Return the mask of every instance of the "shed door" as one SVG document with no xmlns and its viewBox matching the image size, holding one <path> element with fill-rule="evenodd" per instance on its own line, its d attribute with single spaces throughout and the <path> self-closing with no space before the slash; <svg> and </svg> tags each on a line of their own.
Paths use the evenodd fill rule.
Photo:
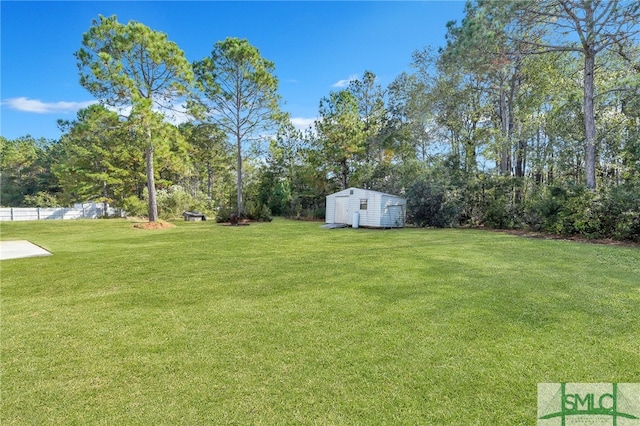
<svg viewBox="0 0 640 426">
<path fill-rule="evenodd" d="M 348 205 L 349 197 L 335 197 L 335 208 L 334 223 L 347 224 L 348 222 Z"/>
</svg>

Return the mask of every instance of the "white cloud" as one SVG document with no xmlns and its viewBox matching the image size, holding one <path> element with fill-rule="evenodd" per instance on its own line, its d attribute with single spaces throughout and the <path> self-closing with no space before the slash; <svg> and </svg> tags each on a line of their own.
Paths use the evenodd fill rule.
<svg viewBox="0 0 640 426">
<path fill-rule="evenodd" d="M 105 108 L 110 111 L 117 113 L 119 116 L 123 117 L 127 117 L 131 114 L 132 108 L 130 105 L 114 107 L 115 106 L 105 105 Z"/>
<path fill-rule="evenodd" d="M 32 99 L 25 97 L 5 99 L 1 103 L 11 109 L 19 111 L 41 114 L 51 114 L 74 113 L 81 109 L 99 102 L 95 100 L 80 102 L 68 102 L 64 101 L 54 102 L 44 102 L 38 99 Z M 154 108 L 155 111 L 162 113 L 165 117 L 166 121 L 176 125 L 189 121 L 191 118 L 187 112 L 186 104 L 179 104 L 174 109 L 160 108 Z M 128 116 L 132 110 L 131 106 L 111 107 L 107 106 L 108 109 L 115 112 L 124 117 Z"/>
<path fill-rule="evenodd" d="M 303 131 L 307 130 L 309 127 L 313 127 L 314 124 L 317 119 L 316 118 L 294 117 L 290 119 L 290 120 L 293 126 L 297 129 Z"/>
<path fill-rule="evenodd" d="M 352 74 L 346 79 L 340 80 L 333 84 L 332 87 L 339 88 L 344 88 L 348 86 L 350 82 L 359 79 L 359 74 Z"/>
<path fill-rule="evenodd" d="M 19 97 L 4 100 L 2 103 L 12 109 L 25 112 L 29 112 L 43 114 L 76 112 L 80 109 L 85 108 L 93 104 L 97 103 L 97 101 L 71 102 L 60 101 L 58 102 L 44 102 L 38 99 L 30 99 L 26 97 Z"/>
<path fill-rule="evenodd" d="M 154 106 L 153 111 L 161 113 L 164 117 L 165 121 L 177 126 L 178 125 L 189 121 L 193 118 L 187 113 L 187 108 L 185 102 L 175 106 L 171 109 Z M 105 107 L 123 117 L 128 117 L 131 113 L 132 109 L 131 105 L 126 105 L 115 107 L 109 106 Z"/>
<path fill-rule="evenodd" d="M 157 109 L 157 112 L 161 113 L 165 116 L 165 120 L 175 125 L 183 124 L 192 120 L 192 116 L 187 111 L 186 103 L 182 103 L 177 105 L 172 109 Z"/>
</svg>

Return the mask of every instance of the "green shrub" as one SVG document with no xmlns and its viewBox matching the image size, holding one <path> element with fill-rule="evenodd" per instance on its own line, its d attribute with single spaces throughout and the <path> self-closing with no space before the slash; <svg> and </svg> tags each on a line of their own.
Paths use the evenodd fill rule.
<svg viewBox="0 0 640 426">
<path fill-rule="evenodd" d="M 129 216 L 146 216 L 148 213 L 148 206 L 146 201 L 141 199 L 136 196 L 129 196 L 116 204 Z"/>
<path fill-rule="evenodd" d="M 252 201 L 245 202 L 244 211 L 244 216 L 250 220 L 261 221 L 266 221 L 270 222 L 272 219 L 270 210 L 268 206 L 258 201 Z"/>
<path fill-rule="evenodd" d="M 157 201 L 159 216 L 166 220 L 182 218 L 183 213 L 189 211 L 195 211 L 200 212 L 209 217 L 215 217 L 215 209 L 213 206 L 213 202 L 200 192 L 194 196 L 188 192 L 180 185 L 173 185 L 171 187 L 157 191 Z"/>
<path fill-rule="evenodd" d="M 246 202 L 245 201 L 242 218 L 257 221 L 263 221 L 270 222 L 272 219 L 270 210 L 267 205 L 255 200 L 251 200 Z M 237 214 L 237 210 L 235 208 L 228 206 L 222 206 L 217 209 L 216 220 L 219 223 L 231 222 L 231 215 Z"/>
<path fill-rule="evenodd" d="M 41 191 L 33 195 L 25 195 L 22 204 L 26 207 L 59 207 L 60 205 L 58 201 L 55 196 L 47 192 Z"/>
<path fill-rule="evenodd" d="M 485 208 L 484 212 L 483 223 L 486 227 L 496 229 L 507 229 L 511 227 L 508 225 L 509 221 L 508 213 L 505 208 L 505 206 L 500 204 L 496 202 L 492 202 Z"/>
<path fill-rule="evenodd" d="M 442 186 L 425 181 L 417 181 L 410 189 L 407 195 L 407 216 L 408 222 L 421 227 L 451 227 L 459 224 L 460 218 L 461 206 L 459 202 L 452 192 L 449 192 Z"/>
<path fill-rule="evenodd" d="M 601 225 L 603 234 L 607 237 L 624 240 L 640 241 L 640 195 L 640 188 L 630 184 L 616 187 L 602 194 L 603 201 L 601 204 L 599 212 Z"/>
<path fill-rule="evenodd" d="M 561 195 L 557 197 L 560 204 L 559 210 L 553 221 L 548 223 L 548 230 L 555 233 L 563 235 L 579 235 L 593 234 L 593 224 L 588 224 L 592 218 L 589 210 L 593 200 L 593 194 L 583 186 L 577 185 L 570 185 L 563 191 L 554 191 Z"/>
<path fill-rule="evenodd" d="M 227 206 L 221 206 L 217 208 L 215 219 L 217 223 L 223 223 L 230 222 L 231 215 L 236 213 L 238 211 L 237 210 Z"/>
<path fill-rule="evenodd" d="M 632 210 L 628 208 L 629 199 L 634 198 L 626 195 L 622 196 L 613 193 L 603 192 L 597 193 L 589 190 L 583 185 L 568 183 L 549 187 L 529 203 L 524 213 L 527 224 L 536 231 L 543 231 L 563 235 L 578 235 L 588 238 L 620 238 L 619 235 L 626 234 L 625 230 L 621 232 L 616 231 L 624 213 Z M 634 228 L 632 215 L 631 222 L 622 220 L 622 222 L 628 224 L 630 230 Z"/>
<path fill-rule="evenodd" d="M 524 180 L 521 178 L 509 176 L 501 176 L 481 175 L 474 187 L 473 192 L 481 194 L 477 209 L 481 216 L 480 223 L 488 228 L 507 229 L 520 228 L 524 225 L 522 201 L 524 194 L 523 186 Z"/>
<path fill-rule="evenodd" d="M 613 238 L 632 241 L 640 243 L 640 210 L 635 211 L 626 211 L 619 215 L 616 223 L 616 227 L 613 233 Z"/>
<path fill-rule="evenodd" d="M 550 187 L 543 190 L 531 197 L 525 206 L 524 217 L 525 224 L 531 229 L 535 231 L 550 231 L 554 224 L 557 220 L 558 216 L 562 209 L 562 203 L 558 197 L 561 193 L 564 194 L 564 189 L 556 187 Z"/>
<path fill-rule="evenodd" d="M 292 200 L 292 196 L 289 182 L 285 180 L 286 181 L 277 182 L 271 190 L 268 197 L 267 206 L 271 212 L 272 212 L 276 215 L 283 215 L 288 210 Z"/>
</svg>

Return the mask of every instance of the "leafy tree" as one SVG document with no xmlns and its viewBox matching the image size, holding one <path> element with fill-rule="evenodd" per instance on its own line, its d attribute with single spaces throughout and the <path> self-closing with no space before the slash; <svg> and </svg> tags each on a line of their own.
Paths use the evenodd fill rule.
<svg viewBox="0 0 640 426">
<path fill-rule="evenodd" d="M 415 143 L 411 133 L 412 127 L 409 113 L 408 100 L 415 83 L 415 78 L 406 73 L 402 73 L 394 79 L 387 89 L 388 95 L 388 119 L 386 123 L 384 131 L 388 136 L 390 142 L 394 147 L 394 151 L 401 161 L 411 160 L 417 158 L 417 143 Z M 422 126 L 422 130 L 419 135 L 426 133 L 426 126 Z"/>
<path fill-rule="evenodd" d="M 90 29 L 83 35 L 82 48 L 75 53 L 78 63 L 81 84 L 102 102 L 113 107 L 131 106 L 130 124 L 141 129 L 146 165 L 146 173 L 148 196 L 149 221 L 154 223 L 158 219 L 154 165 L 154 149 L 159 140 L 152 134 L 157 128 L 157 121 L 153 112 L 153 108 L 173 108 L 173 103 L 189 92 L 193 76 L 192 69 L 183 52 L 174 42 L 169 41 L 166 34 L 155 31 L 140 23 L 131 20 L 128 24 L 120 24 L 115 15 L 111 17 L 99 16 L 99 20 L 94 20 Z"/>
<path fill-rule="evenodd" d="M 214 123 L 234 141 L 236 148 L 237 172 L 237 203 L 239 216 L 243 214 L 243 198 L 242 194 L 243 176 L 243 149 L 248 143 L 258 141 L 269 130 L 283 118 L 279 108 L 278 81 L 274 74 L 275 66 L 272 62 L 262 57 L 258 49 L 250 44 L 247 40 L 230 37 L 214 44 L 211 56 L 194 63 L 194 70 L 204 98 L 203 102 L 210 122 Z"/>
<path fill-rule="evenodd" d="M 459 27 L 452 22 L 448 23 L 447 45 L 442 54 L 442 61 L 452 63 L 463 69 L 465 73 L 477 76 L 485 81 L 484 88 L 493 107 L 492 113 L 495 130 L 492 137 L 495 143 L 489 153 L 495 158 L 500 174 L 509 175 L 513 173 L 520 177 L 524 176 L 524 153 L 526 149 L 526 139 L 522 138 L 516 142 L 515 138 L 521 127 L 516 99 L 523 82 L 522 69 L 523 56 L 518 49 L 517 44 L 508 38 L 509 4 L 500 4 L 480 0 L 475 4 L 468 2 L 465 7 L 466 15 Z"/>
<path fill-rule="evenodd" d="M 233 147 L 229 144 L 226 136 L 215 124 L 205 123 L 198 124 L 186 123 L 179 127 L 189 146 L 188 153 L 194 172 L 195 186 L 191 192 L 203 191 L 210 200 L 228 200 L 229 196 L 227 188 L 231 185 L 229 167 L 233 158 Z"/>
<path fill-rule="evenodd" d="M 408 221 L 416 226 L 427 227 L 451 227 L 459 225 L 463 207 L 460 192 L 452 178 L 450 166 L 439 158 L 428 170 L 423 171 L 408 185 L 407 198 Z"/>
<path fill-rule="evenodd" d="M 136 151 L 131 141 L 131 137 L 127 124 L 121 121 L 116 113 L 96 104 L 79 111 L 75 122 L 59 121 L 60 128 L 66 132 L 62 137 L 60 144 L 64 154 L 63 160 L 52 168 L 59 180 L 66 198 L 78 201 L 93 200 L 104 202 L 117 202 L 131 195 L 137 194 L 137 183 L 144 180 L 144 168 L 137 158 Z"/>
<path fill-rule="evenodd" d="M 268 207 L 274 215 L 294 216 L 298 217 L 304 215 L 311 217 L 314 213 L 309 211 L 309 199 L 318 199 L 324 197 L 325 193 L 312 193 L 312 185 L 307 180 L 306 171 L 308 167 L 307 160 L 307 154 L 309 150 L 308 142 L 300 131 L 290 125 L 283 126 L 271 142 L 265 158 L 265 163 L 260 169 L 260 182 L 258 196 L 260 202 Z"/>
<path fill-rule="evenodd" d="M 433 100 L 432 107 L 434 109 L 435 121 L 444 131 L 442 136 L 448 140 L 451 148 L 452 158 L 461 169 L 470 176 L 474 175 L 478 169 L 477 158 L 479 152 L 488 141 L 491 132 L 489 124 L 486 120 L 492 108 L 486 89 L 486 81 L 483 76 L 463 73 L 454 64 L 444 62 L 439 65 L 441 74 L 430 95 Z"/>
<path fill-rule="evenodd" d="M 348 88 L 355 98 L 358 106 L 359 113 L 364 125 L 363 130 L 365 135 L 364 146 L 365 151 L 364 156 L 364 161 L 366 165 L 371 166 L 385 162 L 385 151 L 384 134 L 382 131 L 386 123 L 387 115 L 384 99 L 385 94 L 382 88 L 376 84 L 376 75 L 370 71 L 365 71 L 364 76 L 362 80 L 358 79 L 351 81 Z"/>
<path fill-rule="evenodd" d="M 1 192 L 0 199 L 2 205 L 11 206 L 22 206 L 26 196 L 32 196 L 40 192 L 57 192 L 57 182 L 50 172 L 53 157 L 52 152 L 55 148 L 56 143 L 43 139 L 36 139 L 28 135 L 14 140 L 9 140 L 0 136 L 0 182 Z"/>
<path fill-rule="evenodd" d="M 618 128 L 616 132 L 619 139 L 616 148 L 619 153 L 620 173 L 615 173 L 623 178 L 625 183 L 634 184 L 640 184 L 640 43 L 628 41 L 619 43 L 615 50 L 614 54 L 608 56 L 609 62 L 613 62 L 617 65 L 614 73 L 607 73 L 608 79 L 617 84 L 617 90 L 613 90 L 610 86 L 603 89 L 610 95 L 616 95 L 610 102 L 610 107 L 620 119 Z"/>
<path fill-rule="evenodd" d="M 25 207 L 58 207 L 60 204 L 56 197 L 50 193 L 45 191 L 41 191 L 33 195 L 25 195 L 23 203 Z"/>
<path fill-rule="evenodd" d="M 319 109 L 320 119 L 316 121 L 315 125 L 317 132 L 316 144 L 321 164 L 327 167 L 330 173 L 338 177 L 340 188 L 345 189 L 350 186 L 350 178 L 354 171 L 357 161 L 364 153 L 365 149 L 364 142 L 366 137 L 364 124 L 360 116 L 357 100 L 351 92 L 346 90 L 332 92 L 329 97 L 321 100 Z"/>
<path fill-rule="evenodd" d="M 596 97 L 596 59 L 602 52 L 615 47 L 638 34 L 640 18 L 640 3 L 615 0 L 543 0 L 534 2 L 517 2 L 516 21 L 521 27 L 515 37 L 521 45 L 528 47 L 526 53 L 573 52 L 581 56 L 583 63 L 583 114 L 585 138 L 585 185 L 591 189 L 596 189 L 596 111 L 594 102 Z M 542 34 L 541 39 L 522 36 L 531 34 L 528 29 L 537 30 Z"/>
<path fill-rule="evenodd" d="M 158 188 L 166 188 L 177 184 L 181 185 L 188 180 L 192 173 L 192 167 L 191 158 L 189 154 L 190 147 L 178 126 L 164 121 L 162 115 L 155 113 L 154 136 L 159 142 L 156 145 L 154 157 L 156 161 L 157 174 L 158 178 L 157 183 Z"/>
<path fill-rule="evenodd" d="M 431 57 L 427 61 L 422 55 L 425 51 L 415 53 L 414 58 L 421 56 L 420 60 L 414 60 L 413 64 L 416 68 L 417 72 L 413 74 L 402 73 L 388 86 L 389 100 L 389 118 L 386 131 L 394 146 L 394 150 L 399 156 L 402 161 L 411 161 L 417 159 L 426 164 L 430 159 L 432 154 L 432 146 L 437 138 L 437 130 L 430 92 L 434 81 L 437 77 L 435 71 L 429 70 L 428 66 L 421 68 L 428 63 L 435 63 L 435 58 Z"/>
</svg>

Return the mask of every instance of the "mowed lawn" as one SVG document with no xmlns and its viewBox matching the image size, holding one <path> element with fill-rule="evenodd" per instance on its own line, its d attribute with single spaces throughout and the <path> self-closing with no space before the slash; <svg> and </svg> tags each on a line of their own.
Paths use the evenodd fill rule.
<svg viewBox="0 0 640 426">
<path fill-rule="evenodd" d="M 27 239 L 51 251 L 54 256 L 1 261 L 1 424 L 216 424 L 259 425 L 292 424 L 332 425 L 463 424 L 495 425 L 536 424 L 538 382 L 640 382 L 640 248 L 524 238 L 483 230 L 412 230 L 322 229 L 315 223 L 280 220 L 241 227 L 222 226 L 211 222 L 180 222 L 172 229 L 151 231 L 134 229 L 131 222 L 120 220 L 19 222 L 1 224 L 2 240 Z"/>
</svg>

